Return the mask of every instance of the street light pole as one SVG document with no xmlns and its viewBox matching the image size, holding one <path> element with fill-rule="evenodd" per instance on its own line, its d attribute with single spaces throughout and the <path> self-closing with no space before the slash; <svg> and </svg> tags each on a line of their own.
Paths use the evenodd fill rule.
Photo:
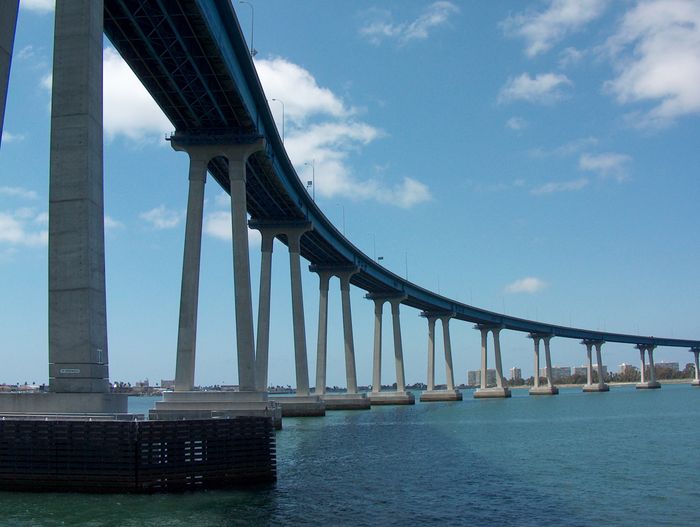
<svg viewBox="0 0 700 527">
<path fill-rule="evenodd" d="M 278 102 L 282 105 L 282 139 L 284 145 L 285 133 L 285 106 L 283 101 L 275 98 L 274 98 L 270 100 Z"/>
<path fill-rule="evenodd" d="M 255 57 L 257 51 L 254 47 L 254 8 L 253 4 L 245 0 L 239 0 L 239 4 L 246 4 L 250 6 L 251 10 L 251 38 L 250 51 L 251 57 Z"/>
<path fill-rule="evenodd" d="M 306 162 L 305 165 L 307 166 L 311 166 L 312 168 L 312 195 L 312 199 L 315 203 L 315 159 L 311 159 L 313 160 L 310 162 Z"/>
</svg>

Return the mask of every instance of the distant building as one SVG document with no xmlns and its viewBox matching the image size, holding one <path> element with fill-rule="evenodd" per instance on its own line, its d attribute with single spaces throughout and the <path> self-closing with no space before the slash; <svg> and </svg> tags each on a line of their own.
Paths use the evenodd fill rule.
<svg viewBox="0 0 700 527">
<path fill-rule="evenodd" d="M 625 363 L 623 363 L 619 365 L 619 374 L 633 374 L 638 372 L 639 370 L 637 367 L 631 364 Z"/>
<path fill-rule="evenodd" d="M 510 380 L 513 381 L 517 381 L 522 380 L 522 372 L 520 368 L 514 367 L 510 369 Z"/>
<path fill-rule="evenodd" d="M 667 370 L 673 372 L 678 372 L 679 370 L 679 363 L 677 362 L 658 362 L 656 363 L 655 364 L 655 371 L 657 372 L 661 370 Z"/>
<path fill-rule="evenodd" d="M 572 375 L 577 376 L 575 375 L 587 376 L 587 366 L 583 365 L 585 366 L 575 367 L 573 369 Z M 602 365 L 603 373 L 603 378 L 607 377 L 608 369 L 606 365 Z M 593 363 L 593 371 L 598 373 L 598 365 Z"/>
<path fill-rule="evenodd" d="M 467 371 L 467 377 L 468 385 L 473 386 L 480 386 L 481 380 L 481 370 L 476 370 L 472 371 Z M 496 385 L 496 373 L 495 369 L 487 369 L 487 386 L 491 386 Z"/>
<path fill-rule="evenodd" d="M 160 384 L 161 388 L 164 390 L 172 390 L 174 389 L 175 381 L 173 380 L 169 380 L 161 379 Z"/>
<path fill-rule="evenodd" d="M 571 367 L 554 366 L 552 369 L 552 374 L 551 374 L 553 382 L 557 382 L 565 378 L 571 377 Z M 540 377 L 546 377 L 546 368 L 540 368 Z"/>
</svg>

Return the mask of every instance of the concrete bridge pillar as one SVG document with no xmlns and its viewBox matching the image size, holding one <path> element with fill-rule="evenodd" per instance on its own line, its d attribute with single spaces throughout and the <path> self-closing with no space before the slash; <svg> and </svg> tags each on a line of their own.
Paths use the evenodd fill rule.
<svg viewBox="0 0 700 527">
<path fill-rule="evenodd" d="M 700 348 L 692 348 L 690 351 L 694 353 L 695 375 L 694 379 L 692 383 L 693 386 L 700 387 Z"/>
<path fill-rule="evenodd" d="M 5 110 L 8 90 L 10 69 L 16 26 L 19 3 L 19 0 L 3 0 L 0 4 L 0 143 L 1 143 Z"/>
<path fill-rule="evenodd" d="M 583 388 L 583 392 L 602 392 L 609 391 L 608 385 L 604 383 L 603 367 L 601 349 L 605 341 L 597 340 L 590 340 L 588 339 L 581 342 L 586 346 L 588 363 L 587 366 L 587 383 Z M 593 368 L 592 363 L 592 348 L 595 347 L 596 353 L 596 359 L 598 367 L 598 383 L 593 385 L 592 378 L 592 372 Z"/>
<path fill-rule="evenodd" d="M 420 400 L 425 402 L 462 400 L 463 397 L 461 392 L 455 389 L 454 384 L 454 378 L 452 361 L 451 342 L 449 327 L 449 321 L 453 316 L 452 314 L 424 312 L 420 315 L 428 320 L 428 369 L 427 390 L 421 394 Z M 446 389 L 435 390 L 435 324 L 437 319 L 440 319 L 442 324 L 446 374 Z"/>
<path fill-rule="evenodd" d="M 511 396 L 510 389 L 504 385 L 500 346 L 500 332 L 503 328 L 499 325 L 478 325 L 474 328 L 479 330 L 481 334 L 481 355 L 482 359 L 481 378 L 481 388 L 474 391 L 474 398 L 506 398 Z M 489 330 L 493 335 L 494 349 L 496 372 L 496 387 L 491 388 L 487 387 L 487 340 Z"/>
<path fill-rule="evenodd" d="M 204 197 L 204 191 L 209 158 L 198 153 L 190 153 L 189 186 L 183 257 L 183 261 L 176 360 L 175 391 L 191 391 L 194 387 L 198 301 Z"/>
<path fill-rule="evenodd" d="M 410 392 L 406 392 L 400 320 L 400 303 L 406 299 L 406 295 L 394 296 L 388 296 L 378 293 L 365 295 L 367 299 L 375 300 L 375 324 L 374 347 L 373 390 L 369 397 L 372 405 L 403 405 L 415 403 L 415 398 Z M 384 302 L 389 302 L 391 306 L 395 364 L 397 388 L 395 392 L 381 391 L 381 351 L 382 307 Z"/>
<path fill-rule="evenodd" d="M 529 391 L 529 395 L 553 395 L 558 394 L 558 388 L 552 384 L 551 367 L 550 344 L 552 336 L 534 333 L 532 333 L 527 336 L 533 339 L 534 347 L 534 366 L 535 370 L 534 381 L 534 386 Z M 540 346 L 539 348 L 540 341 L 544 342 L 545 354 L 545 365 L 547 385 L 541 387 L 539 378 L 540 364 Z"/>
<path fill-rule="evenodd" d="M 653 358 L 653 351 L 656 346 L 650 345 L 639 344 L 635 346 L 639 351 L 641 360 L 640 369 L 640 382 L 636 386 L 637 389 L 657 389 L 662 386 L 656 381 L 655 374 L 655 370 Z M 650 371 L 648 380 L 646 379 L 645 362 L 645 353 L 648 353 L 649 357 L 649 371 Z"/>
<path fill-rule="evenodd" d="M 256 380 L 256 388 L 260 391 L 267 391 L 268 385 L 269 341 L 270 319 L 272 255 L 276 231 L 270 228 L 260 227 L 259 231 L 261 235 L 261 268 L 260 272 L 258 320 L 257 326 L 255 364 Z"/>
<path fill-rule="evenodd" d="M 320 280 L 319 325 L 316 393 L 322 395 L 327 410 L 357 410 L 370 408 L 370 401 L 365 394 L 359 394 L 357 388 L 357 380 L 350 294 L 350 281 L 353 275 L 360 271 L 354 265 L 336 266 L 311 265 L 310 270 L 319 274 Z M 347 393 L 335 394 L 325 394 L 327 341 L 327 310 L 329 281 L 332 276 L 337 276 L 340 282 L 344 343 L 344 349 Z"/>
</svg>

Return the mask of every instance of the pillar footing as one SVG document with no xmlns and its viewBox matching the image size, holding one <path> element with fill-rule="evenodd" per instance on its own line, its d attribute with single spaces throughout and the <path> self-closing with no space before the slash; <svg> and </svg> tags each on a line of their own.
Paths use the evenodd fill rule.
<svg viewBox="0 0 700 527">
<path fill-rule="evenodd" d="M 335 393 L 333 394 L 325 394 L 321 396 L 327 410 L 367 410 L 371 408 L 371 404 L 370 400 L 364 393 L 360 394 L 356 393 Z"/>
<path fill-rule="evenodd" d="M 511 390 L 507 387 L 493 387 L 491 388 L 480 389 L 475 390 L 473 396 L 475 399 L 486 398 L 511 398 Z"/>
<path fill-rule="evenodd" d="M 453 389 L 455 390 L 427 390 L 422 392 L 420 396 L 420 401 L 423 402 L 450 401 L 459 401 L 463 400 L 463 394 L 459 390 Z"/>
<path fill-rule="evenodd" d="M 213 391 L 183 391 L 181 392 L 164 392 L 162 400 L 156 402 L 154 408 L 149 411 L 149 420 L 168 420 L 226 418 L 244 416 L 254 416 L 271 417 L 275 429 L 281 429 L 281 420 L 282 414 L 280 406 L 268 398 L 266 392 L 235 392 Z"/>
<path fill-rule="evenodd" d="M 538 387 L 533 387 L 529 389 L 529 395 L 555 395 L 559 393 L 558 387 L 554 386 L 540 386 Z"/>
<path fill-rule="evenodd" d="M 606 384 L 601 384 L 603 385 L 597 384 L 587 384 L 583 386 L 582 391 L 587 393 L 598 392 L 608 392 L 610 387 Z"/>
<path fill-rule="evenodd" d="M 6 393 L 0 395 L 0 413 L 39 414 L 126 414 L 128 410 L 127 394 L 101 393 L 73 393 L 49 392 L 47 393 Z"/>
<path fill-rule="evenodd" d="M 400 391 L 393 392 L 385 391 L 387 392 L 371 393 L 367 395 L 370 400 L 372 405 L 411 405 L 415 404 L 415 398 L 412 393 L 404 391 L 398 392 Z"/>
<path fill-rule="evenodd" d="M 698 387 L 700 387 L 700 380 L 694 380 L 691 382 L 691 386 Z"/>
<path fill-rule="evenodd" d="M 638 383 L 636 385 L 636 389 L 659 389 L 662 387 L 661 386 L 658 382 L 654 381 L 646 381 L 648 382 Z"/>
<path fill-rule="evenodd" d="M 309 417 L 324 416 L 326 407 L 324 402 L 320 396 L 313 395 L 305 396 L 287 396 L 271 397 L 270 399 L 280 405 L 282 417 Z"/>
</svg>

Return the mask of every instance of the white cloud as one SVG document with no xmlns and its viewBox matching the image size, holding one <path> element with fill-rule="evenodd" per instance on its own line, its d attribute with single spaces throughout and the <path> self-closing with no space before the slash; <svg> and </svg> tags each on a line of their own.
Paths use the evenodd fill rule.
<svg viewBox="0 0 700 527">
<path fill-rule="evenodd" d="M 635 125 L 643 127 L 668 125 L 681 116 L 700 113 L 700 12 L 700 3 L 692 0 L 654 0 L 639 3 L 626 13 L 616 33 L 606 42 L 606 48 L 613 60 L 618 73 L 616 78 L 605 83 L 605 89 L 615 95 L 619 103 L 651 102 L 657 105 L 649 111 L 632 114 L 631 119 Z"/>
<path fill-rule="evenodd" d="M 179 224 L 183 215 L 178 211 L 167 209 L 164 204 L 160 206 L 140 214 L 139 217 L 149 223 L 154 229 L 161 230 L 173 228 Z"/>
<path fill-rule="evenodd" d="M 49 72 L 49 73 L 43 76 L 40 80 L 40 86 L 44 89 L 50 92 L 51 92 L 52 88 L 52 72 Z"/>
<path fill-rule="evenodd" d="M 104 130 L 108 139 L 113 139 L 120 134 L 134 141 L 142 141 L 146 139 L 162 141 L 164 133 L 174 128 L 136 76 L 115 50 L 111 48 L 105 48 L 103 58 L 104 80 L 103 84 L 104 98 Z"/>
<path fill-rule="evenodd" d="M 106 230 L 115 230 L 124 228 L 124 224 L 108 215 L 104 215 L 104 226 Z"/>
<path fill-rule="evenodd" d="M 628 178 L 627 167 L 633 158 L 625 154 L 611 153 L 593 154 L 585 153 L 579 157 L 579 169 L 587 171 L 592 171 L 605 178 L 611 177 L 620 182 Z"/>
<path fill-rule="evenodd" d="M 232 223 L 230 211 L 214 211 L 205 214 L 203 226 L 203 233 L 217 239 L 230 242 L 232 239 Z M 259 231 L 249 228 L 248 233 L 249 247 L 256 247 L 260 246 L 261 240 L 261 236 Z"/>
<path fill-rule="evenodd" d="M 383 136 L 382 131 L 358 119 L 356 110 L 349 107 L 329 89 L 320 86 L 310 72 L 282 58 L 256 60 L 256 66 L 268 99 L 278 98 L 285 102 L 285 147 L 303 182 L 314 180 L 316 197 L 329 197 L 343 196 L 358 199 L 370 199 L 403 207 L 409 207 L 431 198 L 429 191 L 425 185 L 409 177 L 403 177 L 400 183 L 385 183 L 383 179 L 361 179 L 354 176 L 350 163 L 351 156 L 363 147 Z M 276 110 L 275 103 L 271 102 L 272 110 Z M 306 164 L 314 161 L 314 168 Z"/>
<path fill-rule="evenodd" d="M 7 130 L 3 130 L 2 135 L 2 143 L 6 143 L 19 142 L 23 141 L 26 137 L 25 134 L 19 134 L 11 133 Z"/>
<path fill-rule="evenodd" d="M 413 21 L 397 23 L 393 22 L 391 13 L 384 10 L 373 9 L 368 13 L 371 18 L 359 31 L 361 35 L 367 38 L 370 43 L 377 45 L 386 39 L 393 39 L 402 44 L 415 40 L 424 40 L 428 38 L 431 30 L 447 24 L 452 16 L 458 14 L 460 10 L 456 4 L 448 1 L 437 1 L 425 8 L 422 14 Z"/>
<path fill-rule="evenodd" d="M 528 10 L 509 17 L 503 21 L 501 25 L 506 34 L 523 38 L 526 42 L 526 53 L 530 58 L 547 51 L 567 36 L 582 29 L 585 25 L 599 17 L 603 12 L 608 2 L 607 0 L 550 0 L 547 8 L 543 11 Z"/>
<path fill-rule="evenodd" d="M 502 89 L 499 95 L 499 102 L 509 102 L 519 100 L 535 103 L 547 104 L 555 102 L 564 98 L 563 88 L 573 84 L 565 75 L 552 73 L 538 74 L 533 78 L 528 73 L 524 73 L 519 76 L 514 78 L 510 78 Z"/>
<path fill-rule="evenodd" d="M 573 47 L 567 47 L 559 53 L 559 59 L 558 63 L 560 68 L 566 68 L 574 65 L 581 61 L 586 54 L 586 50 L 580 50 Z"/>
<path fill-rule="evenodd" d="M 0 196 L 11 197 L 16 197 L 24 199 L 33 200 L 38 198 L 38 195 L 35 191 L 26 189 L 19 187 L 10 187 L 4 186 L 0 188 Z"/>
<path fill-rule="evenodd" d="M 533 277 L 526 277 L 515 281 L 505 286 L 504 292 L 509 294 L 526 293 L 531 294 L 536 293 L 546 288 L 548 284 L 539 278 Z"/>
<path fill-rule="evenodd" d="M 594 146 L 598 144 L 598 139 L 594 137 L 591 136 L 583 138 L 570 141 L 552 149 L 535 148 L 530 151 L 530 155 L 537 158 L 558 157 L 567 157 L 577 153 L 587 148 Z"/>
<path fill-rule="evenodd" d="M 21 0 L 20 5 L 21 8 L 36 12 L 42 14 L 53 12 L 55 8 L 55 0 Z"/>
<path fill-rule="evenodd" d="M 16 58 L 22 61 L 34 58 L 36 54 L 32 45 L 27 45 L 16 52 Z"/>
<path fill-rule="evenodd" d="M 523 118 L 519 117 L 512 117 L 506 121 L 506 127 L 512 130 L 518 131 L 523 129 L 527 127 L 527 122 Z"/>
<path fill-rule="evenodd" d="M 48 215 L 44 212 L 37 212 L 31 208 L 23 208 L 12 211 L 0 211 L 0 244 L 7 245 L 11 247 L 25 246 L 26 247 L 39 247 L 46 246 L 48 242 L 48 232 L 47 227 Z"/>
<path fill-rule="evenodd" d="M 534 188 L 529 192 L 534 195 L 545 195 L 559 192 L 576 191 L 580 190 L 587 186 L 589 182 L 588 178 L 580 178 L 580 179 L 558 182 L 550 182 Z"/>
</svg>

